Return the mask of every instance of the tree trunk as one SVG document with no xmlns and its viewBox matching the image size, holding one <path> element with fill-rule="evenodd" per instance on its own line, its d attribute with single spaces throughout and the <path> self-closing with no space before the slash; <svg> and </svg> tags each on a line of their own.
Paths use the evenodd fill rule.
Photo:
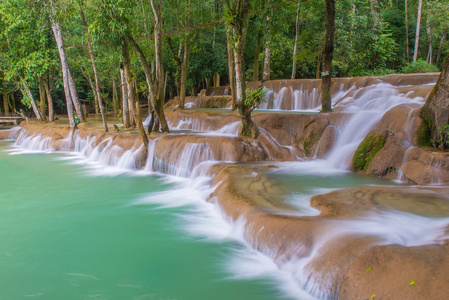
<svg viewBox="0 0 449 300">
<path fill-rule="evenodd" d="M 438 65 L 439 61 L 440 61 L 442 49 L 444 42 L 445 39 L 447 34 L 445 33 L 442 37 L 440 41 L 440 42 L 437 55 L 436 61 L 436 65 Z"/>
<path fill-rule="evenodd" d="M 316 77 L 314 78 L 318 79 L 320 78 L 320 74 L 322 62 L 322 54 L 320 51 L 318 54 L 317 60 L 316 73 Z"/>
<path fill-rule="evenodd" d="M 295 35 L 295 39 L 293 55 L 293 59 L 292 74 L 291 79 L 295 79 L 296 75 L 297 68 L 296 63 L 297 50 L 298 46 L 299 30 L 299 26 L 300 8 L 300 2 L 298 2 L 297 14 L 296 18 Z"/>
<path fill-rule="evenodd" d="M 239 110 L 239 113 L 242 119 L 242 124 L 239 131 L 239 136 L 247 136 L 255 139 L 258 137 L 259 131 L 257 127 L 251 118 L 252 109 L 249 104 L 246 103 L 246 90 L 244 64 L 244 47 L 246 39 L 248 27 L 250 4 L 250 0 L 238 0 L 237 7 L 228 7 L 229 12 L 234 16 L 234 20 L 233 24 L 229 23 L 227 25 L 232 32 L 235 71 L 236 75 L 236 96 L 237 106 Z"/>
<path fill-rule="evenodd" d="M 124 72 L 124 71 L 121 67 L 120 72 L 121 77 L 122 97 L 122 112 L 123 124 L 125 128 L 129 128 L 130 126 L 129 114 L 128 99 L 128 91 L 125 77 Z"/>
<path fill-rule="evenodd" d="M 427 57 L 426 61 L 430 64 L 432 63 L 432 55 L 433 57 L 432 48 L 432 34 L 431 29 L 429 16 L 427 14 L 426 26 L 426 30 L 428 42 L 429 44 Z"/>
<path fill-rule="evenodd" d="M 260 55 L 261 42 L 262 34 L 262 30 L 260 29 L 259 28 L 257 36 L 256 45 L 255 55 L 253 69 L 254 70 L 253 77 L 253 81 L 258 81 L 259 79 L 259 73 Z"/>
<path fill-rule="evenodd" d="M 376 0 L 370 0 L 370 4 L 371 12 L 374 18 L 373 22 L 373 26 L 376 27 L 379 25 L 380 19 L 379 15 L 379 11 L 376 5 Z"/>
<path fill-rule="evenodd" d="M 12 111 L 14 112 L 16 111 L 15 102 L 14 91 L 12 91 L 10 95 L 11 101 Z"/>
<path fill-rule="evenodd" d="M 120 107 L 119 102 L 117 90 L 116 80 L 115 75 L 112 76 L 113 94 L 113 99 L 114 115 L 118 115 Z"/>
<path fill-rule="evenodd" d="M 271 30 L 270 22 L 271 20 L 270 15 L 268 15 L 267 18 L 266 40 L 265 45 L 264 65 L 263 74 L 263 81 L 267 81 L 270 80 L 270 74 L 271 54 L 271 39 L 272 41 Z M 268 4 L 269 0 L 267 0 Z"/>
<path fill-rule="evenodd" d="M 84 14 L 82 7 L 81 2 L 79 2 L 80 12 L 84 28 L 85 28 L 88 47 L 89 53 L 91 60 L 93 71 L 94 74 L 97 98 L 100 111 L 102 118 L 105 133 L 106 132 L 108 132 L 107 122 L 106 119 L 105 110 L 101 97 L 100 89 L 99 85 L 99 81 L 96 67 L 94 54 L 93 53 L 92 47 L 89 36 L 87 23 L 85 19 Z"/>
<path fill-rule="evenodd" d="M 59 23 L 56 23 L 52 18 L 52 28 L 58 48 L 58 50 L 60 57 L 62 69 L 62 73 L 64 89 L 66 101 L 66 105 L 68 114 L 69 122 L 72 129 L 76 128 L 76 124 L 74 116 L 73 104 L 71 96 L 69 83 L 68 66 L 67 60 L 65 54 L 63 43 L 62 34 L 61 29 Z"/>
<path fill-rule="evenodd" d="M 449 60 L 449 55 L 446 59 L 444 67 L 435 86 L 429 95 L 424 106 L 422 108 L 420 114 L 430 131 L 430 135 L 436 143 L 436 146 L 443 147 L 444 143 L 440 138 L 439 130 L 449 124 Z M 446 132 L 445 142 L 449 144 L 448 137 Z"/>
<path fill-rule="evenodd" d="M 326 0 L 326 12 L 327 16 L 326 21 L 326 30 L 325 45 L 323 55 L 323 63 L 322 86 L 322 111 L 327 112 L 332 111 L 331 91 L 332 69 L 332 63 L 334 46 L 335 18 L 335 0 Z"/>
<path fill-rule="evenodd" d="M 46 98 L 44 85 L 42 80 L 39 80 L 39 89 L 40 107 L 40 112 L 43 120 L 45 120 L 46 104 L 45 106 Z"/>
<path fill-rule="evenodd" d="M 3 106 L 5 115 L 8 115 L 9 113 L 8 97 L 7 90 L 6 86 L 5 81 L 2 81 L 3 91 Z"/>
<path fill-rule="evenodd" d="M 135 90 L 133 86 L 133 80 L 131 74 L 131 66 L 129 56 L 128 45 L 126 40 L 124 39 L 122 47 L 122 57 L 123 63 L 124 75 L 126 82 L 128 94 L 128 98 L 134 106 L 133 113 L 134 111 L 134 117 L 136 121 L 138 130 L 142 140 L 144 147 L 143 157 L 146 161 L 147 156 L 148 146 L 148 138 L 146 134 L 142 123 L 141 110 L 140 104 L 137 96 L 136 95 Z"/>
<path fill-rule="evenodd" d="M 97 116 L 99 111 L 98 104 L 98 100 L 96 90 L 91 79 L 91 78 L 87 72 L 83 72 L 85 76 L 88 81 L 90 87 L 94 97 L 94 105 L 95 113 Z"/>
<path fill-rule="evenodd" d="M 127 36 L 127 41 L 138 55 L 142 67 L 145 75 L 148 88 L 149 92 L 151 105 L 154 107 L 155 105 L 156 93 L 155 88 L 155 84 L 152 78 L 153 77 L 153 73 L 151 68 L 143 52 L 140 47 L 131 36 Z"/>
<path fill-rule="evenodd" d="M 80 121 L 81 122 L 85 122 L 85 119 L 84 112 L 80 103 L 75 83 L 71 74 L 70 68 L 69 67 L 67 63 L 67 70 L 70 92 L 74 108 Z"/>
<path fill-rule="evenodd" d="M 409 32 L 408 15 L 408 5 L 407 0 L 405 0 L 405 18 L 406 36 L 406 54 L 407 62 L 408 64 L 410 60 L 409 51 Z"/>
<path fill-rule="evenodd" d="M 237 108 L 236 92 L 235 73 L 234 54 L 231 34 L 229 29 L 227 32 L 227 41 L 228 63 L 228 70 L 230 87 L 231 91 L 232 103 L 232 110 L 236 110 Z"/>
<path fill-rule="evenodd" d="M 181 72 L 180 88 L 179 101 L 179 108 L 184 109 L 186 92 L 187 85 L 188 65 L 189 61 L 190 45 L 190 34 L 187 34 L 185 38 L 183 58 Z M 187 23 L 190 27 L 190 20 L 189 18 Z"/>
<path fill-rule="evenodd" d="M 48 107 L 48 118 L 49 122 L 54 122 L 54 110 L 52 97 L 50 88 L 47 80 L 43 80 L 47 101 Z"/>
<path fill-rule="evenodd" d="M 418 9 L 417 25 L 416 30 L 416 34 L 414 51 L 413 62 L 416 62 L 417 60 L 418 55 L 418 51 L 420 32 L 420 27 L 422 8 L 422 0 L 419 0 Z"/>
<path fill-rule="evenodd" d="M 271 47 L 270 45 L 271 41 L 271 37 L 269 41 L 268 39 L 266 42 L 265 54 L 264 59 L 263 79 L 263 81 L 267 81 L 270 80 L 270 71 L 271 53 Z"/>
<path fill-rule="evenodd" d="M 155 56 L 156 66 L 155 87 L 156 95 L 155 99 L 154 108 L 158 116 L 162 132 L 169 132 L 169 128 L 165 117 L 164 110 L 163 105 L 164 107 L 164 71 L 163 67 L 162 46 L 162 28 L 161 5 L 160 0 L 159 3 L 156 3 L 157 0 L 150 0 L 151 4 L 155 18 L 154 36 L 155 42 Z"/>
<path fill-rule="evenodd" d="M 42 116 L 40 112 L 32 94 L 25 82 L 26 81 L 22 81 L 22 85 L 23 89 L 22 91 L 24 96 L 29 98 L 32 108 L 36 117 L 38 121 L 43 121 Z"/>
</svg>

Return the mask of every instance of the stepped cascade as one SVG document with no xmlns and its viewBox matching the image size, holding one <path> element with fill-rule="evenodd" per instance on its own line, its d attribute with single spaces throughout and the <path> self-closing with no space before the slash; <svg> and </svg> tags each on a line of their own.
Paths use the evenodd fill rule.
<svg viewBox="0 0 449 300">
<path fill-rule="evenodd" d="M 348 299 L 360 294 L 369 299 L 369 279 L 380 294 L 406 299 L 415 292 L 425 296 L 429 287 L 416 286 L 415 291 L 404 291 L 386 283 L 396 277 L 401 284 L 410 279 L 406 276 L 416 267 L 421 273 L 413 272 L 416 282 L 432 275 L 431 297 L 438 297 L 449 291 L 437 288 L 439 281 L 427 266 L 441 279 L 447 274 L 440 263 L 448 261 L 449 204 L 447 200 L 449 177 L 449 155 L 445 152 L 436 152 L 418 146 L 417 131 L 421 123 L 418 113 L 439 74 L 420 74 L 334 79 L 332 91 L 334 113 L 320 113 L 320 80 L 280 80 L 263 82 L 266 93 L 265 102 L 253 114 L 253 119 L 261 131 L 257 140 L 237 136 L 241 122 L 238 115 L 229 110 L 229 90 L 225 87 L 210 89 L 186 100 L 188 110 L 178 110 L 176 99 L 166 104 L 166 118 L 172 133 L 150 135 L 147 154 L 144 158 L 143 144 L 137 137 L 113 133 L 103 134 L 94 129 L 82 128 L 74 132 L 62 127 L 49 127 L 28 123 L 0 133 L 0 138 L 14 140 L 14 146 L 19 153 L 65 152 L 107 167 L 111 174 L 133 173 L 162 175 L 189 180 L 205 203 L 212 203 L 215 211 L 238 233 L 239 241 L 257 250 L 296 286 L 294 294 L 302 299 Z M 362 172 L 379 176 L 370 178 L 353 173 L 357 150 L 371 137 L 383 140 L 380 150 L 362 168 Z M 161 205 L 183 205 L 172 203 L 162 203 L 152 198 Z M 378 275 L 379 279 L 368 278 L 372 274 Z M 217 102 L 221 108 L 211 109 Z M 372 266 L 374 271 L 364 271 Z M 439 261 L 431 255 L 438 255 Z"/>
</svg>

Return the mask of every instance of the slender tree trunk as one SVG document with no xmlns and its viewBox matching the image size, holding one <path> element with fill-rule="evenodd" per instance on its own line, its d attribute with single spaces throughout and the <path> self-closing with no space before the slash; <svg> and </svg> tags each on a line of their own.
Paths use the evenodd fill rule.
<svg viewBox="0 0 449 300">
<path fill-rule="evenodd" d="M 260 52 L 262 35 L 262 31 L 260 28 L 258 31 L 256 42 L 255 56 L 253 66 L 253 71 L 254 69 L 253 76 L 253 81 L 258 81 L 259 79 L 259 72 L 260 56 Z"/>
<path fill-rule="evenodd" d="M 292 74 L 291 79 L 295 79 L 296 75 L 297 68 L 296 63 L 297 50 L 298 46 L 299 32 L 299 26 L 300 8 L 300 2 L 298 2 L 297 14 L 296 18 L 295 35 L 295 39 L 293 55 L 293 59 Z"/>
<path fill-rule="evenodd" d="M 318 79 L 320 78 L 320 74 L 322 63 L 322 53 L 320 52 L 319 51 L 317 59 L 316 72 L 316 77 L 314 78 Z"/>
<path fill-rule="evenodd" d="M 444 42 L 445 39 L 447 34 L 445 34 L 447 33 L 443 34 L 442 38 L 441 38 L 437 54 L 436 63 L 437 66 L 439 62 L 440 61 L 442 49 Z"/>
<path fill-rule="evenodd" d="M 90 40 L 87 23 L 85 19 L 84 13 L 82 7 L 81 2 L 79 2 L 80 11 L 81 17 L 86 33 L 87 42 L 93 70 L 95 80 L 96 92 L 101 115 L 105 132 L 108 132 L 108 130 L 105 112 L 105 108 L 102 102 L 98 76 L 95 61 L 95 59 Z"/>
<path fill-rule="evenodd" d="M 22 91 L 24 95 L 25 96 L 29 98 L 32 108 L 36 117 L 38 121 L 43 121 L 42 116 L 40 112 L 32 94 L 25 82 L 26 81 L 22 81 L 22 85 L 23 89 Z"/>
<path fill-rule="evenodd" d="M 16 111 L 15 102 L 14 91 L 12 91 L 10 95 L 11 99 L 12 111 L 14 112 Z"/>
<path fill-rule="evenodd" d="M 40 105 L 40 109 L 41 115 L 43 120 L 45 120 L 46 105 L 45 106 L 46 98 L 44 85 L 42 80 L 39 80 L 39 93 Z"/>
<path fill-rule="evenodd" d="M 126 81 L 124 73 L 124 71 L 121 67 L 120 71 L 121 77 L 122 97 L 122 112 L 123 124 L 125 128 L 129 128 L 130 126 L 129 114 L 128 99 L 128 94 Z"/>
<path fill-rule="evenodd" d="M 156 106 L 155 105 L 156 93 L 155 84 L 152 78 L 153 76 L 153 72 L 143 52 L 139 46 L 131 36 L 127 36 L 127 41 L 138 55 L 142 67 L 145 75 L 148 88 L 150 97 L 149 97 L 151 104 L 152 107 Z"/>
<path fill-rule="evenodd" d="M 72 129 L 76 128 L 76 124 L 74 116 L 73 104 L 70 91 L 69 81 L 68 68 L 68 64 L 66 58 L 64 49 L 61 29 L 59 23 L 56 23 L 52 18 L 52 27 L 55 38 L 57 44 L 61 62 L 63 76 L 63 82 L 66 101 L 66 105 L 68 114 L 69 122 Z"/>
<path fill-rule="evenodd" d="M 155 42 L 155 50 L 156 72 L 155 80 L 156 94 L 155 103 L 154 108 L 158 116 L 162 133 L 163 132 L 169 132 L 169 128 L 165 117 L 164 110 L 163 105 L 164 107 L 164 71 L 163 67 L 162 46 L 162 27 L 161 6 L 161 2 L 156 3 L 157 0 L 150 0 L 151 4 L 155 18 L 154 36 Z"/>
<path fill-rule="evenodd" d="M 5 115 L 9 114 L 9 113 L 8 96 L 5 81 L 2 81 L 3 91 L 3 104 Z"/>
<path fill-rule="evenodd" d="M 71 72 L 69 67 L 67 64 L 67 69 L 69 84 L 71 97 L 72 99 L 73 105 L 80 121 L 81 122 L 85 122 L 85 117 L 83 109 L 79 100 L 78 94 L 77 92 L 75 83 L 71 74 Z"/>
<path fill-rule="evenodd" d="M 376 2 L 378 1 L 374 0 L 370 0 L 370 4 L 371 12 L 374 18 L 373 22 L 373 26 L 376 27 L 379 25 L 380 19 L 379 15 L 379 11 L 376 5 L 377 4 Z"/>
<path fill-rule="evenodd" d="M 219 87 L 220 85 L 220 75 L 218 74 L 213 74 L 213 86 L 215 87 Z"/>
<path fill-rule="evenodd" d="M 43 80 L 44 87 L 46 95 L 48 107 L 48 118 L 49 122 L 54 122 L 54 110 L 52 97 L 50 88 L 47 80 Z"/>
<path fill-rule="evenodd" d="M 420 27 L 422 8 L 422 0 L 419 0 L 418 9 L 417 25 L 416 30 L 416 34 L 414 51 L 413 62 L 416 62 L 417 60 L 418 55 L 418 51 L 420 32 Z"/>
<path fill-rule="evenodd" d="M 426 30 L 428 42 L 429 44 L 427 57 L 426 61 L 430 64 L 432 63 L 432 55 L 433 57 L 432 48 L 432 34 L 431 29 L 429 16 L 427 14 L 426 26 Z"/>
<path fill-rule="evenodd" d="M 228 70 L 230 86 L 231 91 L 232 103 L 232 110 L 236 110 L 237 109 L 236 100 L 236 92 L 235 75 L 234 54 L 233 50 L 232 39 L 230 31 L 228 29 L 227 34 L 227 41 L 228 61 Z"/>
<path fill-rule="evenodd" d="M 184 47 L 183 59 L 182 63 L 181 76 L 180 88 L 179 101 L 179 107 L 184 110 L 186 91 L 187 85 L 188 65 L 189 61 L 190 45 L 190 34 L 187 34 L 185 38 Z M 189 18 L 187 23 L 190 27 L 190 20 Z"/>
<path fill-rule="evenodd" d="M 333 52 L 334 48 L 335 16 L 335 0 L 326 0 L 326 12 L 327 16 L 326 21 L 326 30 L 325 45 L 323 55 L 323 63 L 322 86 L 322 111 L 327 112 L 332 111 L 331 93 L 332 67 Z"/>
<path fill-rule="evenodd" d="M 117 115 L 118 115 L 120 107 L 119 102 L 117 90 L 116 80 L 115 75 L 112 76 L 113 92 L 113 100 L 114 114 Z"/>
<path fill-rule="evenodd" d="M 406 36 L 406 54 L 407 62 L 410 62 L 409 49 L 409 31 L 408 14 L 408 5 L 407 0 L 405 0 L 405 18 Z"/>
<path fill-rule="evenodd" d="M 122 56 L 124 72 L 124 76 L 126 80 L 126 82 L 128 93 L 128 97 L 133 104 L 134 108 L 134 117 L 136 121 L 140 136 L 144 145 L 144 151 L 143 156 L 146 160 L 147 157 L 148 145 L 148 138 L 146 134 L 142 123 L 141 110 L 140 104 L 137 96 L 136 95 L 135 90 L 133 86 L 133 80 L 131 76 L 131 66 L 129 56 L 128 45 L 126 39 L 124 39 L 122 49 Z"/>
<path fill-rule="evenodd" d="M 263 81 L 267 81 L 270 80 L 270 74 L 271 54 L 271 43 L 272 39 L 271 32 L 271 25 L 270 27 L 271 18 L 269 14 L 266 19 L 267 23 L 266 36 L 265 49 L 264 62 L 263 77 Z M 267 0 L 268 4 L 269 0 Z"/>
<path fill-rule="evenodd" d="M 98 106 L 98 100 L 96 90 L 91 78 L 87 72 L 84 74 L 87 79 L 92 92 L 94 97 L 94 105 L 95 113 L 97 116 L 99 111 Z"/>
</svg>

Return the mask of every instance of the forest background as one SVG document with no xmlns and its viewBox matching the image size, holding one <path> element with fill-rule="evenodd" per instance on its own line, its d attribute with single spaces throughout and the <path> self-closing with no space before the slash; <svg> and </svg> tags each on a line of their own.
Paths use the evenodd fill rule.
<svg viewBox="0 0 449 300">
<path fill-rule="evenodd" d="M 190 0 L 116 0 L 3 0 L 0 4 L 0 75 L 2 96 L 0 111 L 6 113 L 16 110 L 31 111 L 31 98 L 35 98 L 43 119 L 48 111 L 46 98 L 51 97 L 56 114 L 67 114 L 64 90 L 63 71 L 53 30 L 55 22 L 60 26 L 68 64 L 79 99 L 95 104 L 102 98 L 106 110 L 121 115 L 120 95 L 123 84 L 120 73 L 123 57 L 121 36 L 125 35 L 133 39 L 145 55 L 152 72 L 156 69 L 164 71 L 158 81 L 164 81 L 162 96 L 166 101 L 180 94 L 182 77 L 186 78 L 187 95 L 197 95 L 200 90 L 209 86 L 228 85 L 229 79 L 225 0 L 194 1 Z M 340 0 L 335 2 L 335 45 L 332 76 L 343 77 L 422 72 L 439 72 L 449 54 L 449 0 Z M 244 70 L 247 81 L 293 78 L 320 78 L 325 37 L 326 11 L 325 1 L 267 0 L 251 0 L 247 38 L 244 49 Z M 130 51 L 130 68 L 138 96 L 143 101 L 149 98 L 148 83 L 138 52 Z M 157 68 L 157 52 L 154 40 L 155 23 L 154 4 L 159 5 L 161 20 L 161 60 L 163 68 Z M 90 42 L 96 65 L 97 85 L 87 42 Z M 187 75 L 181 76 L 185 63 Z M 94 105 L 95 113 L 99 113 L 99 105 Z"/>
</svg>

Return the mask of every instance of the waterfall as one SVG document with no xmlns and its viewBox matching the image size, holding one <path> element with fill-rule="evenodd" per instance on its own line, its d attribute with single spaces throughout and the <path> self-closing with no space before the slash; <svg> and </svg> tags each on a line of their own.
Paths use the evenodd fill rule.
<svg viewBox="0 0 449 300">
<path fill-rule="evenodd" d="M 326 159 L 327 164 L 333 167 L 342 168 L 348 168 L 351 158 L 358 146 L 388 110 L 400 104 L 413 103 L 422 104 L 424 99 L 421 97 L 410 98 L 405 94 L 401 94 L 393 86 L 383 83 L 378 84 L 362 88 L 357 90 L 352 97 L 349 97 L 340 102 L 335 109 L 343 112 L 352 114 L 348 121 L 340 127 L 340 133 L 336 143 Z M 340 110 L 338 106 L 341 106 Z"/>
<path fill-rule="evenodd" d="M 186 143 L 182 149 L 178 149 L 177 154 L 178 154 L 173 163 L 168 163 L 160 158 L 154 155 L 153 161 L 153 165 L 154 169 L 162 172 L 166 174 L 174 175 L 180 177 L 189 177 L 196 166 L 202 162 L 209 161 L 214 161 L 213 154 L 208 144 L 206 143 Z"/>
</svg>

